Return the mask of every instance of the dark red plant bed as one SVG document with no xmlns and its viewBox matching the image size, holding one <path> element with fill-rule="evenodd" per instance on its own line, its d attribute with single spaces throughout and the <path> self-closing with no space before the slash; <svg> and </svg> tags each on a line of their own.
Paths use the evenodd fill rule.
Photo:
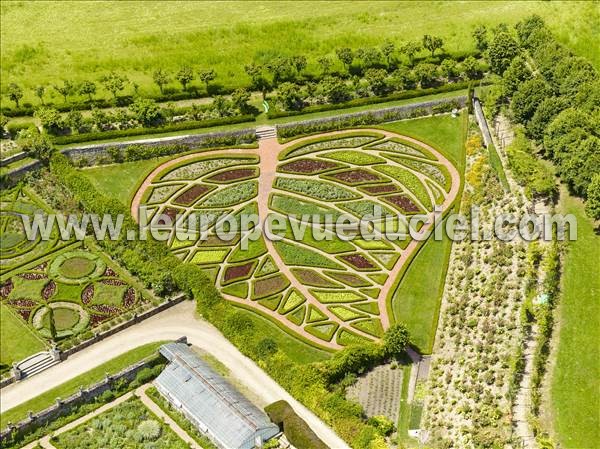
<svg viewBox="0 0 600 449">
<path fill-rule="evenodd" d="M 194 185 L 178 196 L 174 201 L 174 203 L 186 206 L 189 206 L 195 202 L 199 198 L 212 189 L 211 187 L 203 185 Z"/>
<path fill-rule="evenodd" d="M 94 293 L 94 285 L 92 284 L 87 285 L 82 292 L 81 297 L 82 303 L 87 304 L 93 299 Z"/>
<path fill-rule="evenodd" d="M 219 173 L 209 177 L 205 179 L 209 181 L 220 182 L 225 182 L 241 180 L 251 178 L 256 175 L 256 169 L 252 168 L 238 168 Z"/>
<path fill-rule="evenodd" d="M 303 284 L 320 287 L 335 287 L 336 284 L 321 276 L 313 270 L 307 269 L 302 269 L 298 268 L 292 270 L 297 279 Z"/>
<path fill-rule="evenodd" d="M 28 273 L 24 273 L 18 274 L 18 276 L 24 279 L 29 280 L 35 280 L 46 279 L 47 275 L 43 273 L 34 273 L 26 272 Z"/>
<path fill-rule="evenodd" d="M 32 299 L 26 298 L 18 298 L 16 299 L 12 299 L 7 301 L 7 304 L 14 307 L 21 308 L 31 308 L 35 307 L 38 303 Z"/>
<path fill-rule="evenodd" d="M 90 317 L 90 323 L 91 327 L 95 327 L 97 325 L 109 319 L 111 317 L 104 315 L 91 314 Z"/>
<path fill-rule="evenodd" d="M 302 159 L 294 161 L 285 164 L 279 167 L 279 171 L 291 173 L 316 174 L 324 171 L 336 168 L 341 166 L 338 164 L 333 162 L 316 160 L 308 159 Z"/>
<path fill-rule="evenodd" d="M 363 256 L 359 254 L 352 254 L 340 256 L 343 260 L 360 270 L 366 270 L 375 268 L 375 266 L 367 259 Z"/>
<path fill-rule="evenodd" d="M 367 281 L 356 275 L 349 273 L 343 273 L 329 272 L 328 274 L 333 278 L 349 286 L 354 287 L 358 287 L 371 285 Z"/>
<path fill-rule="evenodd" d="M 258 298 L 263 297 L 280 292 L 288 286 L 289 282 L 284 278 L 280 275 L 278 275 L 270 278 L 257 280 L 254 285 L 254 296 Z"/>
<path fill-rule="evenodd" d="M 393 184 L 384 184 L 386 185 L 368 186 L 359 188 L 369 194 L 373 195 L 377 195 L 387 193 L 397 192 L 400 190 L 399 187 Z"/>
<path fill-rule="evenodd" d="M 351 170 L 335 173 L 330 177 L 343 183 L 351 185 L 369 182 L 381 182 L 382 178 L 378 175 L 364 169 L 355 169 Z"/>
<path fill-rule="evenodd" d="M 5 298 L 7 298 L 10 294 L 14 287 L 14 285 L 12 281 L 12 279 L 8 279 L 0 288 L 0 297 Z"/>
<path fill-rule="evenodd" d="M 45 286 L 42 291 L 42 298 L 46 301 L 55 294 L 56 290 L 56 283 L 53 281 L 49 281 Z"/>
<path fill-rule="evenodd" d="M 103 276 L 108 277 L 114 277 L 118 276 L 117 274 L 112 268 L 108 267 L 105 269 L 105 273 L 104 271 Z"/>
<path fill-rule="evenodd" d="M 383 199 L 405 213 L 412 213 L 417 212 L 421 209 L 408 197 L 404 195 L 391 195 L 383 197 Z"/>
<path fill-rule="evenodd" d="M 28 321 L 32 311 L 31 309 L 20 309 L 16 311 L 27 323 Z"/>
<path fill-rule="evenodd" d="M 110 315 L 115 315 L 119 313 L 120 313 L 120 308 L 116 306 L 108 304 L 100 304 L 96 305 L 90 306 L 90 308 L 93 312 L 101 314 Z"/>
<path fill-rule="evenodd" d="M 100 282 L 106 285 L 116 286 L 120 286 L 127 285 L 127 283 L 119 279 L 102 279 Z"/>
<path fill-rule="evenodd" d="M 157 224 L 162 225 L 168 224 L 166 222 L 166 218 L 167 216 L 170 220 L 171 224 L 173 225 L 175 224 L 175 220 L 177 216 L 180 212 L 180 210 L 175 208 L 169 207 L 168 206 L 158 218 L 157 220 Z"/>
<path fill-rule="evenodd" d="M 124 307 L 131 307 L 135 302 L 136 297 L 135 290 L 131 287 L 129 288 L 128 288 L 124 295 L 123 299 L 123 303 Z"/>
<path fill-rule="evenodd" d="M 248 277 L 252 271 L 255 262 L 249 262 L 243 265 L 233 266 L 229 266 L 225 271 L 223 279 L 225 283 L 237 279 L 242 279 Z"/>
</svg>

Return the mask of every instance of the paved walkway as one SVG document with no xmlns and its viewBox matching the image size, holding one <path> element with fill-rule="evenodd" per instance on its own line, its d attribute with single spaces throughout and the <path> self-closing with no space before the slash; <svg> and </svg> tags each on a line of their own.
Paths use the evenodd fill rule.
<svg viewBox="0 0 600 449">
<path fill-rule="evenodd" d="M 144 344 L 164 340 L 173 340 L 185 335 L 189 342 L 214 356 L 229 369 L 236 382 L 243 386 L 263 402 L 261 406 L 279 400 L 286 400 L 325 443 L 333 449 L 348 448 L 347 444 L 336 435 L 334 431 L 309 410 L 295 399 L 251 360 L 245 356 L 214 327 L 204 320 L 195 318 L 195 302 L 187 301 L 116 334 L 70 357 L 65 361 L 37 375 L 6 387 L 0 390 L 0 411 L 3 412 L 18 405 L 132 349 Z"/>
<path fill-rule="evenodd" d="M 534 355 L 537 337 L 537 326 L 533 326 L 531 331 L 526 340 L 523 356 L 525 360 L 525 364 L 518 392 L 513 405 L 513 425 L 515 430 L 515 434 L 522 442 L 522 449 L 537 449 L 537 445 L 534 433 L 529 423 L 529 416 L 531 412 L 531 381 L 534 359 Z"/>
</svg>

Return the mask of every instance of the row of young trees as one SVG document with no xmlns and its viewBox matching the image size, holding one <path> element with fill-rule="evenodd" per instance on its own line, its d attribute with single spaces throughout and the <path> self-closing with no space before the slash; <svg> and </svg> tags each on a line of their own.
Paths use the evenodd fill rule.
<svg viewBox="0 0 600 449">
<path fill-rule="evenodd" d="M 397 68 L 400 63 L 399 57 L 405 56 L 412 67 L 416 57 L 425 50 L 430 52 L 432 58 L 443 48 L 444 42 L 440 36 L 424 35 L 421 41 L 412 41 L 399 45 L 387 40 L 381 47 L 360 48 L 356 50 L 346 47 L 336 48 L 335 58 L 326 56 L 316 59 L 321 72 L 318 75 L 307 73 L 308 59 L 302 55 L 290 56 L 277 56 L 264 65 L 252 64 L 245 66 L 245 71 L 252 81 L 251 87 L 263 92 L 270 91 L 283 82 L 295 82 L 307 78 L 320 78 L 333 74 L 344 76 L 361 73 L 370 68 L 384 68 L 391 71 Z M 115 100 L 129 85 L 137 95 L 140 86 L 135 82 L 130 81 L 126 75 L 112 71 L 97 80 L 85 80 L 81 82 L 63 80 L 62 84 L 42 85 L 35 86 L 32 90 L 41 105 L 45 104 L 48 92 L 51 89 L 63 98 L 64 103 L 68 103 L 69 99 L 77 95 L 85 97 L 91 103 L 98 91 L 99 83 Z M 181 86 L 182 91 L 187 92 L 196 78 L 203 83 L 207 94 L 210 94 L 210 83 L 217 78 L 217 74 L 213 68 L 196 69 L 189 65 L 183 65 L 177 70 L 172 72 L 158 67 L 152 74 L 152 79 L 162 95 L 166 94 L 168 85 L 176 80 Z M 9 84 L 6 95 L 19 108 L 25 90 L 15 82 Z"/>
<path fill-rule="evenodd" d="M 600 77 L 591 63 L 584 58 L 572 55 L 567 49 L 556 41 L 539 16 L 532 16 L 516 24 L 514 37 L 507 29 L 494 39 L 503 41 L 502 57 L 497 57 L 495 70 L 503 77 L 501 83 L 496 87 L 493 100 L 498 107 L 509 102 L 511 118 L 523 127 L 525 135 L 532 143 L 531 148 L 553 162 L 559 175 L 573 193 L 588 199 L 588 212 L 596 219 L 600 218 L 600 116 Z M 495 65 L 490 58 L 492 70 Z"/>
</svg>

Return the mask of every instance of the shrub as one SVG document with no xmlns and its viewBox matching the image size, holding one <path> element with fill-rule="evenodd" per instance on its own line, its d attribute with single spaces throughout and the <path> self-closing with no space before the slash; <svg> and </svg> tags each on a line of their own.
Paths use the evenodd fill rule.
<svg viewBox="0 0 600 449">
<path fill-rule="evenodd" d="M 137 428 L 137 431 L 141 437 L 142 441 L 155 441 L 160 437 L 161 433 L 161 426 L 157 421 L 153 420 L 145 420 L 140 423 Z"/>
<path fill-rule="evenodd" d="M 327 446 L 318 437 L 304 420 L 298 416 L 292 408 L 286 401 L 280 400 L 265 407 L 265 411 L 272 421 L 282 429 L 287 438 L 292 445 L 299 449 L 327 449 Z"/>
</svg>

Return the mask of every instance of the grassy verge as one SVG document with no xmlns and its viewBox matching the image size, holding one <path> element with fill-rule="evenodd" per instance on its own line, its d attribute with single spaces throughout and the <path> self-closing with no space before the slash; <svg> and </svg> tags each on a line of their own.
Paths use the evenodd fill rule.
<svg viewBox="0 0 600 449">
<path fill-rule="evenodd" d="M 489 152 L 489 158 L 490 164 L 497 175 L 501 183 L 504 190 L 508 192 L 510 191 L 510 187 L 503 167 L 502 162 L 498 153 L 493 143 L 491 143 L 488 150 Z"/>
<path fill-rule="evenodd" d="M 42 410 L 53 404 L 57 398 L 65 398 L 77 392 L 80 386 L 86 386 L 91 385 L 100 381 L 107 375 L 105 373 L 114 374 L 127 367 L 155 353 L 158 347 L 165 342 L 155 342 L 147 344 L 127 352 L 78 376 L 27 401 L 18 406 L 11 409 L 0 415 L 0 427 L 4 428 L 9 421 L 15 423 L 23 419 L 27 416 L 28 411 L 37 412 Z"/>
<path fill-rule="evenodd" d="M 13 362 L 17 362 L 28 356 L 46 349 L 46 343 L 34 334 L 34 333 L 26 324 L 5 305 L 0 304 L 0 372 L 4 372 L 11 368 Z"/>
<path fill-rule="evenodd" d="M 593 223 L 585 214 L 582 202 L 578 199 L 571 196 L 563 188 L 558 212 L 574 214 L 577 219 L 578 227 L 578 241 L 568 242 L 563 262 L 563 270 L 560 301 L 558 309 L 558 321 L 560 325 L 560 335 L 556 356 L 556 363 L 552 373 L 550 392 L 554 429 L 562 448 L 577 449 L 590 447 L 600 442 L 600 395 L 600 353 L 598 343 L 600 339 L 600 238 L 595 232 Z"/>
<path fill-rule="evenodd" d="M 411 407 L 407 401 L 412 365 L 411 364 L 397 368 L 403 370 L 399 416 L 397 425 L 398 443 L 404 443 L 410 441 L 408 434 L 410 421 Z"/>
</svg>

